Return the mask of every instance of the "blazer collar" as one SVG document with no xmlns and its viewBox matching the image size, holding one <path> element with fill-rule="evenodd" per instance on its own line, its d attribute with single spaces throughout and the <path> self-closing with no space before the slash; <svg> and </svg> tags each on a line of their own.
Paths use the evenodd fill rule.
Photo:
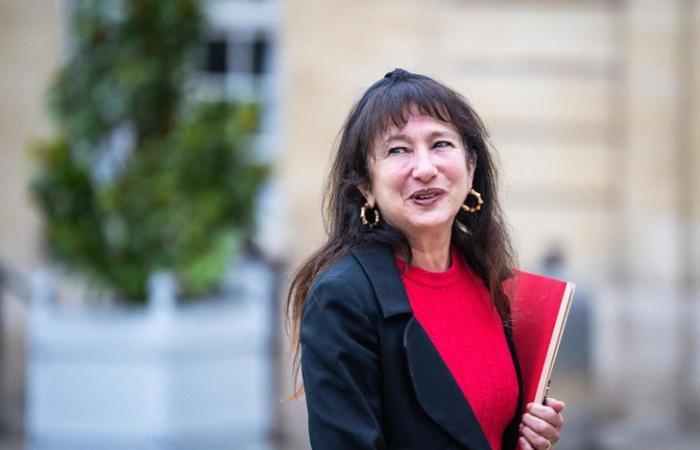
<svg viewBox="0 0 700 450">
<path fill-rule="evenodd" d="M 353 254 L 362 267 L 373 287 L 384 318 L 388 318 L 400 314 L 412 313 L 411 309 L 400 274 L 396 265 L 394 253 L 388 245 L 368 244 L 352 250 Z"/>
</svg>

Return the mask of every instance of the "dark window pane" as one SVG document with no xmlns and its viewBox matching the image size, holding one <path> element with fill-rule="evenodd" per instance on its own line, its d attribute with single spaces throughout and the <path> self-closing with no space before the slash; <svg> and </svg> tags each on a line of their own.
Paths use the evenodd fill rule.
<svg viewBox="0 0 700 450">
<path fill-rule="evenodd" d="M 264 74 L 267 70 L 267 63 L 268 57 L 269 45 L 266 39 L 262 36 L 257 36 L 253 44 L 253 65 L 252 69 L 254 75 L 260 75 Z"/>
<path fill-rule="evenodd" d="M 227 44 L 225 40 L 216 40 L 207 42 L 207 50 L 206 71 L 214 73 L 226 73 L 228 69 Z"/>
</svg>

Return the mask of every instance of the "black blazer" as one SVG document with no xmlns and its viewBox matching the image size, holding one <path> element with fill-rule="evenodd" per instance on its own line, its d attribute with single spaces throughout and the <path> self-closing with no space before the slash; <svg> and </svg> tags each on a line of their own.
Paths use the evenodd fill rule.
<svg viewBox="0 0 700 450">
<path fill-rule="evenodd" d="M 490 446 L 468 402 L 424 330 L 414 317 L 390 247 L 368 245 L 351 251 L 316 279 L 305 303 L 301 328 L 302 372 L 308 410 L 308 422 L 311 445 L 316 450 L 412 449 L 429 450 L 451 449 L 490 450 Z M 517 439 L 520 414 L 518 411 L 503 434 L 503 449 L 513 450 Z M 521 378 L 510 331 L 506 326 L 505 332 L 521 387 Z M 520 393 L 517 411 L 521 410 L 522 398 Z"/>
</svg>

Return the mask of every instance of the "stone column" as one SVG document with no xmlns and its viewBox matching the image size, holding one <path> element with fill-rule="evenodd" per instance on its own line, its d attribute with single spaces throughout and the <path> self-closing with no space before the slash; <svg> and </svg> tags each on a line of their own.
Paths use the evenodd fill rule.
<svg viewBox="0 0 700 450">
<path fill-rule="evenodd" d="M 697 30 L 700 25 L 700 0 L 684 0 L 681 4 L 681 42 L 679 50 L 680 83 L 682 95 L 679 105 L 680 115 L 680 127 L 679 131 L 680 147 L 679 167 L 681 184 L 679 193 L 681 226 L 681 308 L 679 328 L 679 345 L 681 357 L 675 384 L 677 388 L 678 422 L 686 428 L 693 428 L 700 420 L 700 351 L 698 323 L 700 304 L 700 176 L 700 85 L 700 34 Z"/>
<path fill-rule="evenodd" d="M 32 205 L 28 190 L 33 163 L 27 147 L 48 132 L 49 126 L 44 110 L 44 92 L 58 58 L 60 2 L 33 1 L 0 1 L 0 235 L 0 263 L 14 273 L 28 273 L 37 267 L 40 261 L 39 230 L 39 218 Z M 18 433 L 22 429 L 25 382 L 25 340 L 27 313 L 23 304 L 17 300 L 16 294 L 0 291 L 0 332 L 3 336 L 3 359 L 0 363 L 0 427 L 5 427 L 7 432 Z"/>
<path fill-rule="evenodd" d="M 697 354 L 693 330 L 690 281 L 697 278 L 697 273 L 691 274 L 692 264 L 698 257 L 691 248 L 697 232 L 696 217 L 697 194 L 691 194 L 691 189 L 698 190 L 692 168 L 697 166 L 697 137 L 693 135 L 692 117 L 697 118 L 697 96 L 690 95 L 698 79 L 692 77 L 693 53 L 691 9 L 696 8 L 697 1 L 672 0 L 661 2 L 650 0 L 631 0 L 626 3 L 622 19 L 623 61 L 623 151 L 620 177 L 622 277 L 619 293 L 620 368 L 623 408 L 630 417 L 639 423 L 656 420 L 659 427 L 678 423 L 679 405 L 684 417 L 694 404 L 691 373 Z M 655 411 L 651 413 L 648 405 L 654 405 Z"/>
</svg>

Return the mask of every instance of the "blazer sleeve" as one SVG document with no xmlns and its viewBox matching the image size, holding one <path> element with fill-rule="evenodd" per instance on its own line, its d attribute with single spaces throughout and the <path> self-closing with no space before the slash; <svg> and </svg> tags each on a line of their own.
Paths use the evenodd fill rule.
<svg viewBox="0 0 700 450">
<path fill-rule="evenodd" d="M 323 279 L 315 286 L 305 304 L 301 328 L 301 367 L 308 411 L 308 422 L 311 445 L 314 450 L 382 450 L 386 448 L 381 426 L 382 411 L 379 342 L 376 329 L 364 311 L 362 300 L 353 285 L 341 278 Z"/>
</svg>

